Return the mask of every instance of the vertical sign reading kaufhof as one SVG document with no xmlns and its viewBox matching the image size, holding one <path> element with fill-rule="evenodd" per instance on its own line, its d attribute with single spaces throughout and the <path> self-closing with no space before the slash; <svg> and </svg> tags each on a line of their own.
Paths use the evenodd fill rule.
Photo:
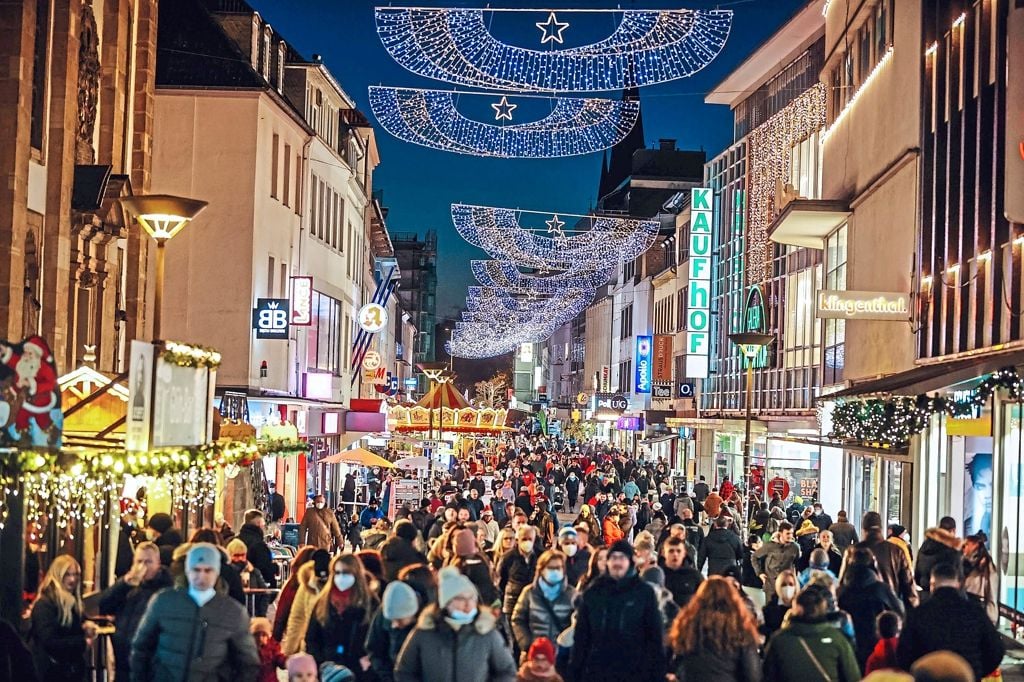
<svg viewBox="0 0 1024 682">
<path fill-rule="evenodd" d="M 687 305 L 686 372 L 688 378 L 708 378 L 708 363 L 710 332 L 710 292 L 712 245 L 713 205 L 713 192 L 711 188 L 692 188 L 691 193 L 691 211 Z"/>
<path fill-rule="evenodd" d="M 637 336 L 636 341 L 635 364 L 635 388 L 634 392 L 638 394 L 648 394 L 651 392 L 652 372 L 652 336 Z"/>
</svg>

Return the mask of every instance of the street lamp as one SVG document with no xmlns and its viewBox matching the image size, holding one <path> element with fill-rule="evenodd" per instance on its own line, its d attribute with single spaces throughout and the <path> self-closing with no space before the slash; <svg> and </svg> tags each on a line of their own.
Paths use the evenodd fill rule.
<svg viewBox="0 0 1024 682">
<path fill-rule="evenodd" d="M 423 362 L 416 365 L 419 370 L 427 377 L 430 382 L 430 387 L 428 394 L 432 392 L 438 384 L 442 384 L 449 380 L 447 363 L 443 362 Z M 432 405 L 429 409 L 429 424 L 428 439 L 434 441 L 434 409 Z M 433 484 L 433 475 L 434 453 L 432 450 L 428 459 L 428 485 Z"/>
<path fill-rule="evenodd" d="M 121 204 L 126 212 L 133 215 L 146 232 L 156 241 L 156 282 L 154 290 L 154 299 L 153 338 L 161 341 L 161 321 L 164 275 L 164 246 L 209 204 L 204 201 L 167 195 L 151 195 L 121 198 Z"/>
<path fill-rule="evenodd" d="M 729 334 L 729 340 L 739 348 L 746 360 L 745 432 L 744 452 L 743 457 L 745 492 L 749 499 L 750 492 L 751 444 L 753 373 L 754 361 L 762 349 L 770 345 L 775 339 L 774 335 L 755 332 L 742 332 Z M 749 508 L 748 503 L 743 506 Z"/>
</svg>

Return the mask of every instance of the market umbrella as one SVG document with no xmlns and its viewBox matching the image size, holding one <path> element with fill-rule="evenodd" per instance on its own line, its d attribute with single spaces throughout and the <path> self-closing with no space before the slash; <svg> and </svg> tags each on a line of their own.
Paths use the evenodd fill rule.
<svg viewBox="0 0 1024 682">
<path fill-rule="evenodd" d="M 342 463 L 363 465 L 364 466 L 377 466 L 385 468 L 394 468 L 394 464 L 369 450 L 360 447 L 350 450 L 345 450 L 323 458 L 321 462 L 333 464 Z"/>
<path fill-rule="evenodd" d="M 410 456 L 398 460 L 394 463 L 397 467 L 406 468 L 426 468 L 429 463 L 428 458 L 424 456 Z"/>
<path fill-rule="evenodd" d="M 415 405 L 433 410 L 442 408 L 459 409 L 469 408 L 470 406 L 464 398 L 458 391 L 451 382 L 444 382 L 436 385 L 419 401 Z"/>
</svg>

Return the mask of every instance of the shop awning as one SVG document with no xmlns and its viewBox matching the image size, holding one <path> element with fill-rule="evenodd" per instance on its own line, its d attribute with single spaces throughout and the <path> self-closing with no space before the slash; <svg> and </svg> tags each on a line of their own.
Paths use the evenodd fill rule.
<svg viewBox="0 0 1024 682">
<path fill-rule="evenodd" d="M 907 448 L 886 448 L 847 442 L 820 437 L 768 436 L 768 440 L 801 444 L 824 448 L 833 448 L 871 454 L 894 455 L 905 455 L 909 452 Z"/>
<path fill-rule="evenodd" d="M 639 443 L 643 445 L 648 445 L 660 443 L 679 438 L 677 434 L 663 434 L 665 435 L 652 436 L 652 437 L 640 440 Z"/>
<path fill-rule="evenodd" d="M 943 362 L 921 365 L 905 371 L 862 380 L 853 381 L 849 387 L 830 394 L 819 396 L 819 401 L 884 394 L 892 394 L 913 396 L 945 388 L 977 378 L 996 371 L 1004 367 L 1024 364 L 1024 349 L 1018 348 L 999 352 L 963 357 Z"/>
<path fill-rule="evenodd" d="M 787 204 L 773 223 L 768 228 L 769 239 L 777 243 L 817 249 L 824 249 L 824 238 L 841 226 L 851 213 L 848 204 L 840 201 L 824 200 L 794 199 Z"/>
</svg>

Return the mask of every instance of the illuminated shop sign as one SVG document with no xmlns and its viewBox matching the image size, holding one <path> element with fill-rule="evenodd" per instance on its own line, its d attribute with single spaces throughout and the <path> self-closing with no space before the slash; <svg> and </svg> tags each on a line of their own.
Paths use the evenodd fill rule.
<svg viewBox="0 0 1024 682">
<path fill-rule="evenodd" d="M 816 317 L 828 319 L 852 319 L 905 321 L 910 318 L 910 295 L 902 293 L 822 290 L 817 293 L 816 304 Z"/>
<path fill-rule="evenodd" d="M 651 336 L 637 336 L 636 341 L 635 364 L 635 393 L 640 394 L 649 394 L 651 391 L 652 369 L 652 345 L 653 341 Z"/>
<path fill-rule="evenodd" d="M 691 215 L 689 253 L 687 330 L 686 337 L 686 374 L 688 378 L 708 378 L 708 364 L 710 332 L 710 320 L 712 232 L 713 216 L 713 192 L 711 188 L 692 188 L 691 193 Z"/>
</svg>

